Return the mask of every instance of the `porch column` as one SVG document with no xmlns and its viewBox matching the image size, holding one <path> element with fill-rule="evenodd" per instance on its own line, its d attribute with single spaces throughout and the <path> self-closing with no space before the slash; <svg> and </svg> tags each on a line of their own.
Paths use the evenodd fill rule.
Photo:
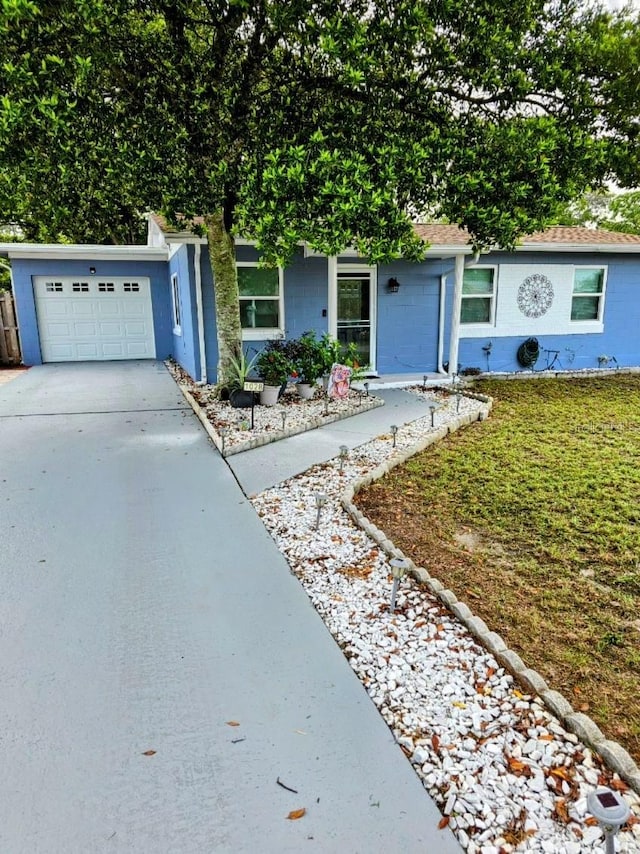
<svg viewBox="0 0 640 854">
<path fill-rule="evenodd" d="M 465 265 L 465 259 L 464 255 L 455 255 L 454 280 L 454 289 L 452 309 L 450 338 L 449 347 L 449 359 L 448 374 L 457 373 L 458 362 L 459 334 L 461 305 L 463 281 Z"/>
</svg>

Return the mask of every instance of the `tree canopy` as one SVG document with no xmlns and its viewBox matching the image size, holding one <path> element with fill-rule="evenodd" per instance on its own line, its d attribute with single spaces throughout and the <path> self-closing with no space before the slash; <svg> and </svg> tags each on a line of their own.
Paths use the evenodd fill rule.
<svg viewBox="0 0 640 854">
<path fill-rule="evenodd" d="M 640 234 L 640 190 L 625 192 L 590 192 L 586 193 L 578 199 L 563 206 L 558 217 L 560 224 L 585 226 L 632 234 Z"/>
<path fill-rule="evenodd" d="M 155 209 L 186 225 L 203 215 L 214 269 L 221 355 L 236 349 L 240 334 L 232 235 L 252 236 L 270 262 L 286 263 L 300 241 L 330 255 L 352 245 L 375 264 L 402 254 L 415 259 L 424 251 L 411 229 L 411 218 L 437 216 L 467 227 L 476 246 L 513 245 L 520 235 L 545 225 L 561 203 L 610 178 L 630 187 L 637 181 L 640 90 L 640 32 L 637 20 L 587 8 L 578 0 L 438 0 L 295 0 L 285 3 L 269 0 L 54 0 L 3 0 L 0 15 L 0 219 L 22 223 L 28 236 L 102 242 L 129 240 L 140 230 L 140 213 Z"/>
</svg>

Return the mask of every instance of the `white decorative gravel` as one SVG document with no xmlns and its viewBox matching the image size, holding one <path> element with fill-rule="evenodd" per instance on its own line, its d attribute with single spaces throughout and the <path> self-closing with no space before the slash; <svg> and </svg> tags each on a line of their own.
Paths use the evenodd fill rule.
<svg viewBox="0 0 640 854">
<path fill-rule="evenodd" d="M 407 576 L 400 583 L 395 614 L 388 612 L 392 582 L 388 558 L 343 511 L 340 499 L 347 486 L 393 456 L 409 449 L 432 430 L 429 416 L 399 429 L 394 450 L 391 436 L 383 436 L 352 451 L 341 473 L 339 458 L 317 467 L 254 498 L 254 506 L 376 705 L 464 849 L 473 854 L 505 854 L 516 851 L 574 854 L 604 851 L 603 834 L 586 813 L 586 795 L 600 784 L 621 790 L 636 817 L 616 839 L 616 851 L 640 853 L 640 798 L 603 764 L 601 759 L 564 728 L 536 696 L 528 695 L 450 612 L 422 586 Z M 413 389 L 417 394 L 442 404 L 435 414 L 435 431 L 456 419 L 456 398 Z M 459 415 L 486 416 L 487 406 L 464 396 L 459 401 Z M 327 495 L 317 531 L 316 492 Z"/>
<path fill-rule="evenodd" d="M 235 408 L 227 401 L 220 400 L 216 385 L 198 385 L 179 365 L 169 360 L 165 364 L 180 387 L 188 392 L 200 408 L 201 413 L 211 427 L 220 449 L 225 456 L 322 426 L 337 420 L 362 413 L 372 408 L 383 405 L 383 400 L 352 388 L 345 399 L 328 399 L 321 387 L 317 387 L 312 399 L 302 399 L 298 394 L 294 384 L 290 384 L 274 406 L 254 405 L 252 425 L 252 408 Z"/>
</svg>

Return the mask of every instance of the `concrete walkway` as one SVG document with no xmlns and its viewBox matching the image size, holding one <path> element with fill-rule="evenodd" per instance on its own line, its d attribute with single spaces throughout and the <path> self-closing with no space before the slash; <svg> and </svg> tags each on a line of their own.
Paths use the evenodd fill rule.
<svg viewBox="0 0 640 854">
<path fill-rule="evenodd" d="M 392 423 L 399 426 L 429 415 L 428 405 L 413 394 L 396 388 L 375 390 L 375 395 L 385 400 L 385 406 L 289 438 L 283 441 L 262 446 L 228 458 L 228 463 L 248 496 L 252 496 L 293 476 L 305 471 L 313 465 L 324 462 L 337 456 L 340 445 L 345 445 L 351 449 L 369 441 L 379 435 L 388 434 Z"/>
<path fill-rule="evenodd" d="M 449 830 L 437 830 L 440 815 L 237 484 L 161 364 L 148 362 L 36 367 L 0 389 L 0 799 L 0 851 L 21 854 L 264 852 L 425 852 L 449 854 L 460 850 Z M 285 819 L 290 811 L 305 808 L 307 813 L 297 822 Z"/>
</svg>

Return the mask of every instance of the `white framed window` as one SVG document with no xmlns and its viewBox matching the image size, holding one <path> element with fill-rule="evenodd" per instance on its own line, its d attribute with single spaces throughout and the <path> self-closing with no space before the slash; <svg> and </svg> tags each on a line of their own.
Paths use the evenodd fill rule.
<svg viewBox="0 0 640 854">
<path fill-rule="evenodd" d="M 460 324 L 487 325 L 493 325 L 495 316 L 496 274 L 496 267 L 480 267 L 474 266 L 464 270 L 460 315 Z"/>
<path fill-rule="evenodd" d="M 181 335 L 181 319 L 180 296 L 180 292 L 178 275 L 174 273 L 171 277 L 172 312 L 173 326 L 173 333 L 176 335 Z"/>
<path fill-rule="evenodd" d="M 575 267 L 574 272 L 571 308 L 571 322 L 597 321 L 601 322 L 603 318 L 604 299 L 606 284 L 606 268 L 600 267 Z"/>
<path fill-rule="evenodd" d="M 284 330 L 283 269 L 259 267 L 255 262 L 237 262 L 240 312 L 243 340 L 256 340 L 267 339 L 282 336 Z"/>
</svg>

